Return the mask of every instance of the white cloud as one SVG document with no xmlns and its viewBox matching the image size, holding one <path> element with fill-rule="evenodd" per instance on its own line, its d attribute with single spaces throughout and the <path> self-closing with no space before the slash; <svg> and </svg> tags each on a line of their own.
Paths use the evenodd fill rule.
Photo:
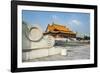
<svg viewBox="0 0 100 73">
<path fill-rule="evenodd" d="M 58 23 L 59 21 L 59 19 L 57 15 L 52 15 L 52 19 L 54 23 Z"/>
<path fill-rule="evenodd" d="M 58 16 L 54 15 L 52 16 L 53 20 L 57 19 L 57 17 Z"/>
<path fill-rule="evenodd" d="M 78 20 L 74 20 L 76 19 L 72 20 L 72 23 L 77 24 L 75 25 L 80 25 L 82 23 Z"/>
</svg>

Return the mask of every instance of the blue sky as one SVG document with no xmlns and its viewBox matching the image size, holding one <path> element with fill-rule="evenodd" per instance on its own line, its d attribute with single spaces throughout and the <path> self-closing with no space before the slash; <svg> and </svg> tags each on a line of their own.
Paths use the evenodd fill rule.
<svg viewBox="0 0 100 73">
<path fill-rule="evenodd" d="M 22 20 L 28 23 L 29 24 L 33 24 L 31 25 L 38 24 L 39 24 L 43 30 L 44 32 L 48 24 L 51 24 L 53 22 L 57 24 L 63 25 L 68 27 L 75 32 L 86 34 L 90 35 L 88 34 L 90 34 L 90 14 L 88 13 L 83 13 L 69 12 L 52 12 L 48 11 L 50 12 L 46 11 L 41 11 L 27 10 L 23 10 L 22 13 Z"/>
</svg>

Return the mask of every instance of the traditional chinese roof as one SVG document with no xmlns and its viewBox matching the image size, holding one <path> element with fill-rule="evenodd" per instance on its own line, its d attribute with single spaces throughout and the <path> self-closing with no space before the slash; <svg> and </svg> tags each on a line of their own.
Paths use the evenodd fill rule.
<svg viewBox="0 0 100 73">
<path fill-rule="evenodd" d="M 70 31 L 72 30 L 67 27 L 62 25 L 56 24 L 53 23 L 52 25 L 48 24 L 46 31 L 46 32 L 59 33 L 57 32 L 64 33 L 77 34 L 75 33 L 72 31 Z"/>
</svg>

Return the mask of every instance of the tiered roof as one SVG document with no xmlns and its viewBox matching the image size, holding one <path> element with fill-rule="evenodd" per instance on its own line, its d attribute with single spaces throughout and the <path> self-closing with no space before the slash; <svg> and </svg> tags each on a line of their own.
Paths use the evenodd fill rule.
<svg viewBox="0 0 100 73">
<path fill-rule="evenodd" d="M 46 32 L 59 33 L 66 33 L 73 34 L 77 34 L 72 31 L 67 27 L 62 25 L 56 24 L 53 23 L 52 25 L 48 24 L 46 31 Z"/>
</svg>

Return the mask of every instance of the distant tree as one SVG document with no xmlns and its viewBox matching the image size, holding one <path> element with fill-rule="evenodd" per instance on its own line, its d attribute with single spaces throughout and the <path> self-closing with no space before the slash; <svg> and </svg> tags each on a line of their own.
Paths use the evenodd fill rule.
<svg viewBox="0 0 100 73">
<path fill-rule="evenodd" d="M 25 21 L 22 21 L 22 24 L 28 25 L 27 24 Z"/>
<path fill-rule="evenodd" d="M 85 35 L 84 38 L 84 40 L 90 40 L 90 37 Z"/>
</svg>

